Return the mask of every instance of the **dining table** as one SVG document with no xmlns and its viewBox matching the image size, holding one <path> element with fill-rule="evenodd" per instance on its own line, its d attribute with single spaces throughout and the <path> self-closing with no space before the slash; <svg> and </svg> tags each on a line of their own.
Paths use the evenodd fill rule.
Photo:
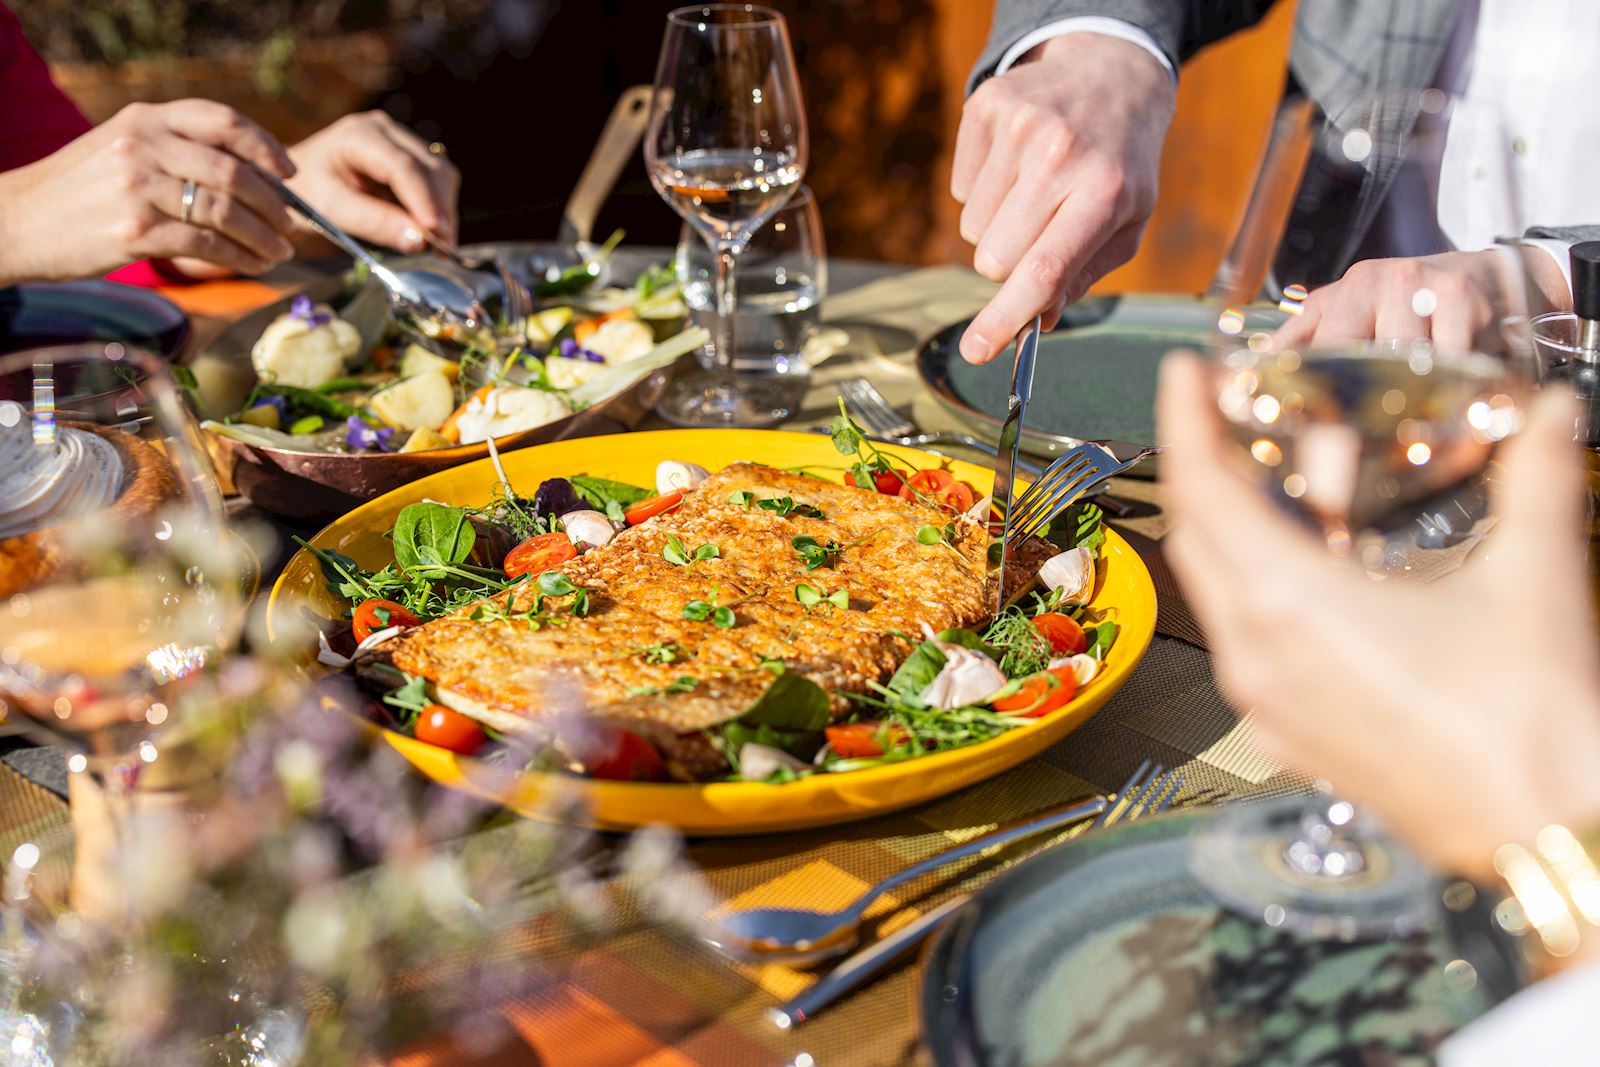
<svg viewBox="0 0 1600 1067">
<path fill-rule="evenodd" d="M 711 898 L 733 908 L 783 905 L 824 909 L 843 907 L 869 885 L 911 863 L 1003 823 L 1085 794 L 1111 792 L 1147 759 L 1183 771 L 1181 807 L 1308 790 L 1313 783 L 1264 751 L 1250 715 L 1230 706 L 1212 673 L 1204 634 L 1161 552 L 1168 522 L 1158 481 L 1136 476 L 1116 479 L 1108 491 L 1122 506 L 1112 524 L 1139 552 L 1151 574 L 1158 598 L 1157 633 L 1129 682 L 1089 721 L 1041 754 L 989 780 L 917 807 L 841 825 L 761 836 L 688 839 L 676 858 Z M 916 962 L 900 966 L 801 1025 L 782 1030 L 769 1019 L 770 1008 L 807 988 L 825 971 L 730 962 L 629 902 L 618 888 L 610 923 L 602 934 L 575 935 L 570 915 L 538 914 L 500 939 L 496 951 L 537 962 L 543 979 L 498 1006 L 508 1041 L 488 1052 L 453 1032 L 417 1036 L 383 1052 L 383 1060 L 398 1067 L 467 1063 L 537 1063 L 559 1067 L 622 1064 L 895 1064 L 920 1062 Z M 803 404 L 785 429 L 806 430 L 825 426 L 835 412 L 840 382 L 864 376 L 922 431 L 968 429 L 925 388 L 915 366 L 919 343 L 977 311 L 996 288 L 964 266 L 922 267 L 834 260 Z M 12 742 L 0 755 L 0 857 L 25 840 L 70 846 L 72 830 L 60 754 Z M 329 266 L 292 264 L 260 280 L 218 281 L 165 291 L 194 321 L 193 345 L 203 346 L 237 317 L 279 299 Z M 962 868 L 956 877 L 904 887 L 868 914 L 865 939 L 879 938 L 1047 846 L 1084 831 L 1077 826 Z M 618 866 L 605 860 L 625 848 L 624 836 L 599 834 L 592 864 L 600 893 L 608 894 Z M 1454 568 L 1461 551 L 1419 553 L 1412 578 L 1428 581 Z M 315 532 L 276 522 L 282 553 L 264 561 L 265 590 L 293 547 L 288 536 Z M 397 977 L 396 997 L 449 977 L 443 961 L 435 975 L 426 968 Z M 504 819 L 487 824 L 481 834 L 505 833 Z M 257 512 L 246 500 L 230 504 L 240 515 Z M 71 848 L 54 847 L 46 854 L 67 857 Z"/>
</svg>

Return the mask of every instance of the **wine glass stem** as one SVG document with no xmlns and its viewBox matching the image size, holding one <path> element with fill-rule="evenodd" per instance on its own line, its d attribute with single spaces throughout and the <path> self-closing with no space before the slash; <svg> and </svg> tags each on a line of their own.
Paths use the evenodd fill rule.
<svg viewBox="0 0 1600 1067">
<path fill-rule="evenodd" d="M 717 311 L 714 341 L 714 363 L 723 385 L 732 395 L 734 388 L 735 305 L 736 301 L 735 280 L 736 252 L 732 246 L 718 243 L 711 248 L 716 261 L 716 299 Z"/>
</svg>

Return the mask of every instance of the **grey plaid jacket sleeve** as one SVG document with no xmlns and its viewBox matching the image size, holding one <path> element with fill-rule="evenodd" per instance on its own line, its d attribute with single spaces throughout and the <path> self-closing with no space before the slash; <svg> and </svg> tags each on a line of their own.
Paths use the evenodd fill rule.
<svg viewBox="0 0 1600 1067">
<path fill-rule="evenodd" d="M 1082 16 L 1113 17 L 1147 32 L 1176 66 L 1207 44 L 1257 23 L 1276 0 L 996 0 L 990 38 L 969 82 L 969 90 L 993 74 L 1006 50 L 1036 28 L 1067 18 Z"/>
<path fill-rule="evenodd" d="M 1580 225 L 1578 226 L 1559 227 L 1537 226 L 1528 229 L 1524 236 L 1528 238 L 1553 239 L 1575 244 L 1583 242 L 1600 240 L 1600 225 Z"/>
</svg>

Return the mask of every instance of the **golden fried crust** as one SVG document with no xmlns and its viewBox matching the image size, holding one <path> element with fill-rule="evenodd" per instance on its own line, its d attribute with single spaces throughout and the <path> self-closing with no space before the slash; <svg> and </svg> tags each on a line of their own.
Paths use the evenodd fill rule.
<svg viewBox="0 0 1600 1067">
<path fill-rule="evenodd" d="M 60 425 L 98 434 L 110 443 L 123 461 L 125 476 L 123 490 L 108 510 L 123 522 L 145 522 L 163 505 L 178 495 L 178 483 L 174 471 L 160 449 L 123 431 L 86 423 L 67 421 Z M 66 546 L 73 530 L 82 524 L 106 521 L 104 513 L 96 513 L 10 538 L 0 539 L 0 598 L 8 597 L 38 584 L 67 575 L 71 558 Z"/>
<path fill-rule="evenodd" d="M 692 733 L 734 718 L 764 692 L 774 677 L 759 664 L 774 657 L 830 692 L 861 691 L 891 674 L 924 630 L 974 626 L 985 620 L 986 529 L 974 521 L 956 518 L 953 546 L 918 544 L 917 528 L 951 522 L 949 515 L 930 506 L 742 462 L 707 479 L 679 508 L 630 529 L 561 569 L 589 592 L 591 611 L 585 618 L 570 617 L 566 597 L 546 606 L 561 622 L 532 631 L 519 622 L 472 622 L 470 608 L 408 631 L 388 644 L 395 665 L 480 708 L 480 716 L 502 727 L 576 710 L 638 730 L 655 740 Z M 833 565 L 808 572 L 790 542 L 803 533 L 823 544 L 868 539 L 840 555 Z M 788 496 L 822 510 L 821 519 L 736 505 L 728 497 L 741 489 L 760 499 Z M 684 604 L 699 599 L 735 606 L 737 625 L 728 630 L 682 618 Z M 808 611 L 794 597 L 801 582 L 850 593 L 849 611 L 823 604 Z M 716 544 L 720 557 L 682 567 L 661 556 L 672 533 L 692 551 L 702 544 Z M 649 664 L 638 650 L 658 644 L 677 644 L 688 652 L 675 663 Z M 663 689 L 684 676 L 696 680 L 691 691 L 638 693 L 636 689 Z M 515 597 L 517 611 L 530 605 L 531 592 Z M 843 715 L 847 703 L 835 695 L 835 715 Z"/>
</svg>

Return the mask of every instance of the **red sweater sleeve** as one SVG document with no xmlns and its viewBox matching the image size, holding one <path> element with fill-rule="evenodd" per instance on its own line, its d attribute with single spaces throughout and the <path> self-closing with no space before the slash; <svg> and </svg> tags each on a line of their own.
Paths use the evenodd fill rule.
<svg viewBox="0 0 1600 1067">
<path fill-rule="evenodd" d="M 0 3 L 0 173 L 25 166 L 48 156 L 91 129 L 92 124 L 52 80 L 47 64 L 26 40 L 19 21 L 4 3 Z M 156 262 L 144 261 L 128 265 L 107 276 L 113 280 L 144 287 L 175 284 L 185 280 Z"/>
<path fill-rule="evenodd" d="M 71 100 L 53 83 L 46 63 L 25 39 L 18 18 L 0 2 L 0 171 L 11 170 L 34 162 L 56 151 L 91 128 L 91 124 Z"/>
</svg>

